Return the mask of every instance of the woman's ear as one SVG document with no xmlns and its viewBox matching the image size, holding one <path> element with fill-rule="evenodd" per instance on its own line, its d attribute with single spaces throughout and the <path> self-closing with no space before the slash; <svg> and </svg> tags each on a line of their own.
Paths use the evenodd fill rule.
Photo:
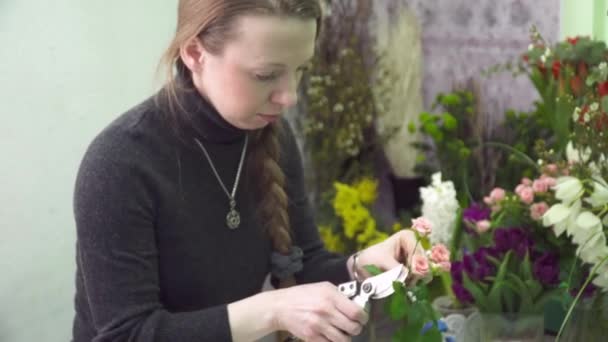
<svg viewBox="0 0 608 342">
<path fill-rule="evenodd" d="M 190 71 L 195 72 L 200 72 L 202 69 L 205 51 L 200 40 L 195 36 L 180 48 L 180 55 L 181 59 Z"/>
</svg>

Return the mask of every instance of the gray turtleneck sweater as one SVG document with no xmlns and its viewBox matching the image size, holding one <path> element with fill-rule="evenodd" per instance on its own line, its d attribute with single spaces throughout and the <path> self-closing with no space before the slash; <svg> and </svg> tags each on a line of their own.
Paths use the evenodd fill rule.
<svg viewBox="0 0 608 342">
<path fill-rule="evenodd" d="M 237 230 L 227 229 L 225 218 L 230 204 L 203 153 L 193 142 L 194 137 L 199 138 L 207 149 L 226 187 L 232 190 L 245 132 L 230 125 L 210 105 L 194 92 L 182 91 L 179 95 L 184 106 L 178 114 L 182 123 L 182 140 L 178 139 L 167 119 L 167 106 L 151 98 L 120 116 L 97 136 L 90 145 L 82 161 L 75 184 L 74 209 L 77 232 L 76 314 L 73 327 L 73 342 L 125 341 L 216 342 L 231 341 L 226 304 L 258 293 L 270 269 L 271 244 L 254 218 L 255 202 L 251 196 L 257 176 L 244 169 L 235 199 L 243 221 Z M 281 166 L 286 175 L 290 218 L 295 244 L 304 250 L 304 268 L 295 276 L 299 284 L 326 280 L 337 283 L 349 280 L 345 258 L 328 253 L 322 245 L 304 189 L 300 155 L 292 132 L 286 128 L 281 147 Z M 183 126 L 184 117 L 192 120 Z"/>
</svg>

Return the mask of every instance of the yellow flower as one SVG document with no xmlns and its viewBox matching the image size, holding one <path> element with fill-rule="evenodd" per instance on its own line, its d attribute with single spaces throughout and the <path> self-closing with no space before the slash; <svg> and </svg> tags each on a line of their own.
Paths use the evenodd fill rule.
<svg viewBox="0 0 608 342">
<path fill-rule="evenodd" d="M 356 190 L 349 186 L 345 184 L 337 182 L 334 182 L 334 186 L 336 191 L 336 194 L 332 203 L 335 211 L 338 216 L 343 216 L 346 211 L 350 210 L 354 207 L 361 205 Z"/>
<path fill-rule="evenodd" d="M 338 234 L 334 233 L 331 227 L 327 226 L 320 226 L 319 229 L 320 236 L 326 247 L 330 251 L 334 252 L 341 253 L 345 252 L 345 248 L 344 243 Z"/>
<path fill-rule="evenodd" d="M 370 178 L 364 178 L 356 183 L 354 187 L 359 196 L 360 201 L 364 204 L 372 204 L 376 200 L 377 196 L 377 192 L 378 182 Z"/>
</svg>

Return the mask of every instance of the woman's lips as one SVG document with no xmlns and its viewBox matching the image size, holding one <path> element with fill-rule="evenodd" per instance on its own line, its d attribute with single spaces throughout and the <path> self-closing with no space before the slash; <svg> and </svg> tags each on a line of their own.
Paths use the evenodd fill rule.
<svg viewBox="0 0 608 342">
<path fill-rule="evenodd" d="M 280 117 L 280 115 L 276 114 L 262 114 L 258 113 L 258 116 L 268 123 L 273 123 L 277 121 Z"/>
</svg>

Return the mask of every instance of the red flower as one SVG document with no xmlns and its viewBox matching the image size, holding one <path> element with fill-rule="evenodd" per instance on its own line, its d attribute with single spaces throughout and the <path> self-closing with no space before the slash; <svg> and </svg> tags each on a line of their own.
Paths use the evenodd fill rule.
<svg viewBox="0 0 608 342">
<path fill-rule="evenodd" d="M 589 107 L 590 106 L 586 105 L 582 107 L 580 112 L 579 114 L 578 123 L 584 124 L 585 120 L 584 119 L 585 114 L 589 111 Z"/>
<path fill-rule="evenodd" d="M 581 77 L 577 75 L 570 80 L 570 85 L 572 90 L 575 95 L 579 96 L 581 93 L 582 88 L 583 86 L 583 82 Z"/>
<path fill-rule="evenodd" d="M 587 77 L 588 73 L 588 69 L 586 63 L 582 61 L 580 61 L 578 65 L 578 75 L 584 79 Z"/>
<path fill-rule="evenodd" d="M 546 76 L 546 72 L 547 72 L 546 68 L 543 64 L 539 62 L 537 65 L 537 67 L 542 75 L 545 76 Z"/>
<path fill-rule="evenodd" d="M 595 121 L 596 129 L 599 131 L 603 131 L 607 129 L 608 129 L 608 113 L 607 115 L 604 111 L 599 118 Z"/>
<path fill-rule="evenodd" d="M 575 45 L 576 45 L 579 39 L 579 37 L 568 37 L 567 40 L 570 44 Z"/>
<path fill-rule="evenodd" d="M 555 60 L 552 65 L 552 72 L 555 79 L 558 79 L 559 77 L 561 66 L 561 64 L 559 60 Z"/>
<path fill-rule="evenodd" d="M 599 94 L 600 98 L 606 95 L 608 95 L 608 81 L 606 81 L 598 84 L 597 90 Z"/>
</svg>

